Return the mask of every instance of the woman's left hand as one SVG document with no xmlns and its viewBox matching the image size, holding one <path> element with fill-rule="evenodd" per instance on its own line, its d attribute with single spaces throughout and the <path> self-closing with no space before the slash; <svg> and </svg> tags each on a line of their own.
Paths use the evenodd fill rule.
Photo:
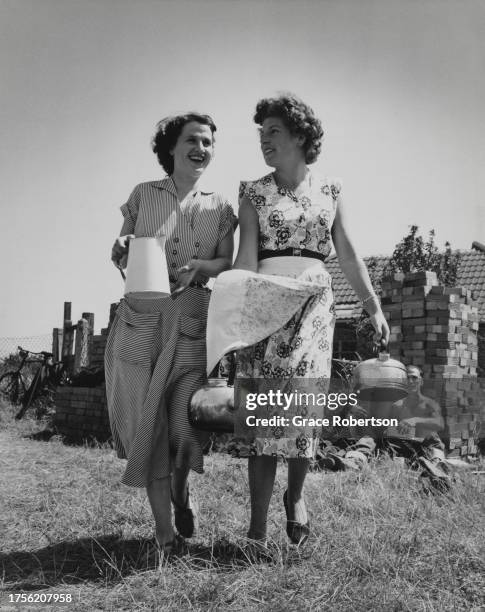
<svg viewBox="0 0 485 612">
<path fill-rule="evenodd" d="M 387 347 L 389 341 L 390 331 L 388 324 L 380 307 L 374 314 L 370 315 L 370 319 L 375 331 L 374 336 L 374 340 L 375 344 L 379 344 Z"/>
<path fill-rule="evenodd" d="M 178 269 L 179 277 L 174 289 L 171 295 L 177 295 L 181 293 L 190 286 L 191 283 L 198 280 L 197 276 L 198 276 L 200 264 L 199 260 L 191 259 L 187 264 L 182 267 Z"/>
</svg>

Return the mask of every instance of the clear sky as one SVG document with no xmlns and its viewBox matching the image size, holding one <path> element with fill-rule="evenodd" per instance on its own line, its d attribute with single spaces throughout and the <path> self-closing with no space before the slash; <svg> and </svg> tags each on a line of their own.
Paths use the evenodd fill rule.
<svg viewBox="0 0 485 612">
<path fill-rule="evenodd" d="M 193 109 L 212 114 L 218 127 L 215 159 L 206 176 L 213 187 L 227 194 L 236 207 L 238 182 L 266 174 L 252 117 L 257 99 L 281 90 L 291 90 L 313 106 L 325 129 L 324 147 L 316 168 L 327 175 L 340 177 L 355 243 L 362 255 L 389 254 L 411 224 L 418 224 L 425 234 L 434 227 L 440 244 L 449 239 L 455 248 L 469 249 L 473 240 L 485 241 L 485 114 L 485 2 L 478 0 L 322 0 L 318 1 L 254 0 L 0 0 L 0 114 L 1 274 L 0 337 L 42 334 L 61 324 L 63 301 L 72 301 L 74 320 L 85 310 L 96 313 L 96 329 L 106 326 L 110 303 L 120 299 L 123 287 L 120 276 L 110 262 L 110 247 L 122 224 L 119 209 L 137 182 L 161 178 L 162 172 L 149 146 L 156 121 L 169 114 Z"/>
</svg>

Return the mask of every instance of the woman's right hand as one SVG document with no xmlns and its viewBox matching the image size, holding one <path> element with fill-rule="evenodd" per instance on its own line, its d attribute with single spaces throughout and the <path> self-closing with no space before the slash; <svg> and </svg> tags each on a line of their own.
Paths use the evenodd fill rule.
<svg viewBox="0 0 485 612">
<path fill-rule="evenodd" d="M 129 248 L 129 241 L 136 237 L 132 234 L 127 235 L 118 237 L 112 247 L 111 255 L 111 259 L 113 263 L 116 267 L 121 269 L 126 268 Z"/>
<path fill-rule="evenodd" d="M 389 326 L 386 319 L 376 298 L 377 306 L 377 310 L 373 314 L 369 314 L 371 322 L 374 328 L 374 335 L 373 339 L 375 344 L 385 347 L 389 344 L 390 332 Z"/>
</svg>

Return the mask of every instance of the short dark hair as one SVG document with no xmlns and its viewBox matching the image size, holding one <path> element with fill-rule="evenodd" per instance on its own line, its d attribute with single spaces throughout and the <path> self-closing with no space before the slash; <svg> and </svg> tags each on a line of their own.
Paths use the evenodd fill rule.
<svg viewBox="0 0 485 612">
<path fill-rule="evenodd" d="M 173 157 L 170 152 L 175 146 L 184 127 L 187 123 L 196 122 L 210 127 L 212 134 L 216 132 L 216 125 L 210 116 L 193 112 L 167 117 L 158 122 L 156 127 L 157 131 L 153 137 L 151 143 L 153 152 L 155 153 L 160 164 L 164 169 L 168 175 L 172 175 L 174 168 L 174 162 Z"/>
<path fill-rule="evenodd" d="M 305 140 L 302 148 L 305 155 L 305 162 L 309 164 L 314 163 L 320 154 L 322 141 L 324 133 L 320 121 L 315 115 L 313 109 L 292 93 L 286 93 L 274 98 L 267 98 L 260 100 L 257 104 L 254 119 L 256 124 L 261 125 L 267 117 L 276 117 L 280 118 L 293 135 L 300 135 L 304 136 Z"/>
<path fill-rule="evenodd" d="M 417 366 L 412 364 L 410 364 L 406 366 L 406 371 L 408 375 L 410 370 L 414 370 L 418 374 L 419 378 L 422 378 L 422 373 L 421 369 Z"/>
</svg>

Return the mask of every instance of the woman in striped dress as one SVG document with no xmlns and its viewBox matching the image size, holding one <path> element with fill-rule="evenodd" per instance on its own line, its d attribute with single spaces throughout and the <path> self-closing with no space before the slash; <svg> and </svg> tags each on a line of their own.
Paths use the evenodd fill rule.
<svg viewBox="0 0 485 612">
<path fill-rule="evenodd" d="M 105 358 L 108 405 L 112 433 L 118 456 L 128 460 L 122 483 L 146 489 L 155 521 L 157 542 L 166 554 L 176 542 L 171 517 L 171 499 L 174 506 L 176 528 L 183 537 L 190 537 L 195 530 L 196 510 L 188 488 L 188 476 L 190 469 L 202 474 L 204 435 L 192 428 L 188 421 L 188 405 L 191 395 L 205 380 L 206 357 L 205 338 L 207 310 L 209 301 L 208 279 L 229 268 L 232 264 L 234 215 L 231 205 L 219 194 L 201 189 L 198 182 L 212 158 L 216 128 L 210 116 L 192 113 L 161 120 L 151 145 L 167 175 L 165 179 L 138 184 L 121 210 L 124 218 L 120 236 L 112 248 L 112 260 L 118 267 L 126 261 L 130 237 L 165 237 L 165 253 L 169 275 L 171 295 L 147 298 L 136 294 L 128 295 L 121 302 L 110 330 Z"/>
</svg>

